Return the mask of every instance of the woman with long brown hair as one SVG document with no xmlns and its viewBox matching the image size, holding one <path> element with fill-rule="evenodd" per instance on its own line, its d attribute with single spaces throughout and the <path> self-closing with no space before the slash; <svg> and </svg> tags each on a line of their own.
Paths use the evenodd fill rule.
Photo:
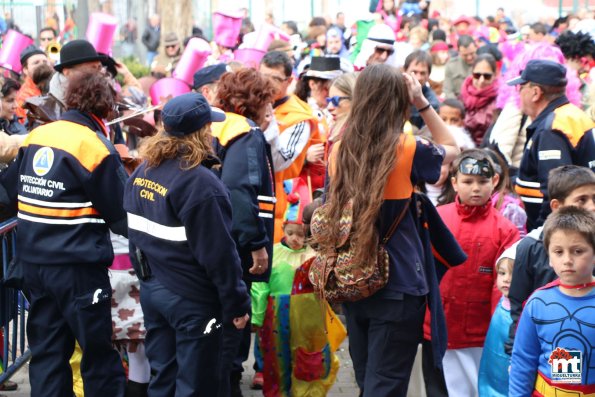
<svg viewBox="0 0 595 397">
<path fill-rule="evenodd" d="M 417 210 L 408 210 L 415 183 L 423 180 L 431 182 L 438 179 L 443 161 L 450 162 L 458 152 L 457 144 L 440 118 L 423 96 L 419 82 L 411 75 L 403 74 L 393 67 L 381 64 L 369 66 L 358 76 L 353 94 L 351 110 L 342 139 L 334 147 L 329 162 L 330 179 L 327 199 L 330 224 L 339 224 L 343 209 L 350 200 L 353 205 L 353 220 L 351 244 L 355 251 L 355 263 L 368 263 L 375 259 L 380 239 L 387 235 L 390 227 L 400 215 L 405 214 L 385 247 L 389 255 L 389 277 L 386 286 L 370 297 L 354 302 L 346 302 L 344 306 L 350 338 L 350 351 L 362 397 L 405 396 L 415 354 L 423 336 L 422 330 L 429 287 L 425 270 L 423 248 L 416 225 Z M 434 143 L 402 133 L 410 104 L 416 107 L 432 133 Z M 341 237 L 338 226 L 318 241 L 322 250 L 334 248 Z"/>
<path fill-rule="evenodd" d="M 129 240 L 136 247 L 137 273 L 141 281 L 141 301 L 147 332 L 145 343 L 152 374 L 148 391 L 149 396 L 191 396 L 199 392 L 209 396 L 218 396 L 220 381 L 220 351 L 222 347 L 222 327 L 228 324 L 238 329 L 244 328 L 249 320 L 250 302 L 246 287 L 241 278 L 241 265 L 231 234 L 232 210 L 228 191 L 210 168 L 219 162 L 212 156 L 210 128 L 211 122 L 225 120 L 223 112 L 213 110 L 201 94 L 189 93 L 170 100 L 163 108 L 162 115 L 164 130 L 147 140 L 141 148 L 141 155 L 145 160 L 130 177 L 126 186 L 124 206 L 128 214 Z"/>
</svg>

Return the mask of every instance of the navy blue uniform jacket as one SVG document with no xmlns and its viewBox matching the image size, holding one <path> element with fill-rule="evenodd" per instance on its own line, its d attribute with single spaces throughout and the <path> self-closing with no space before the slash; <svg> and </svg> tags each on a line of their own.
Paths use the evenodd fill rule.
<svg viewBox="0 0 595 397">
<path fill-rule="evenodd" d="M 227 112 L 225 121 L 220 123 L 213 123 L 211 127 L 214 138 L 214 146 L 216 154 L 222 163 L 221 180 L 230 191 L 233 216 L 232 234 L 236 243 L 239 255 L 241 259 L 245 280 L 258 281 L 268 281 L 272 262 L 272 255 L 275 199 L 272 164 L 270 149 L 261 131 L 254 122 L 242 116 Z M 247 272 L 253 265 L 252 252 L 264 247 L 268 250 L 269 264 L 267 271 L 261 275 L 254 275 Z"/>
<path fill-rule="evenodd" d="M 38 127 L 29 134 L 15 160 L 1 176 L 1 183 L 5 190 L 6 197 L 0 197 L 0 201 L 11 206 L 12 213 L 18 210 L 17 257 L 22 262 L 47 265 L 82 264 L 95 264 L 110 266 L 113 260 L 113 251 L 107 226 L 115 233 L 126 236 L 126 214 L 122 206 L 124 186 L 127 176 L 118 153 L 107 139 L 104 128 L 99 119 L 75 110 L 69 110 L 63 114 L 61 120 Z"/>
<path fill-rule="evenodd" d="M 128 214 L 129 238 L 131 243 L 143 251 L 153 274 L 167 289 L 188 299 L 222 308 L 223 318 L 226 322 L 250 312 L 250 301 L 246 287 L 241 278 L 242 274 L 239 257 L 231 234 L 232 214 L 228 191 L 215 174 L 203 165 L 182 171 L 180 159 L 170 159 L 154 168 L 148 168 L 146 162 L 141 164 L 131 176 L 126 185 L 124 201 L 124 207 Z"/>
</svg>

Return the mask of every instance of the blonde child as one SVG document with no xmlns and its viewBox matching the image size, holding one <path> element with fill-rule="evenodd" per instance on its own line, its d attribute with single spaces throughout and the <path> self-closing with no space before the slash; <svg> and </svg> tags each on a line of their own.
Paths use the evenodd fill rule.
<svg viewBox="0 0 595 397">
<path fill-rule="evenodd" d="M 498 289 L 502 294 L 495 311 L 491 319 L 489 328 L 486 337 L 480 364 L 478 385 L 480 397 L 507 397 L 508 393 L 508 372 L 510 365 L 510 357 L 504 350 L 504 343 L 508 337 L 509 328 L 512 321 L 510 314 L 510 303 L 508 299 L 508 294 L 511 282 L 516 249 L 516 243 L 510 247 L 501 255 L 496 264 L 497 277 L 496 282 Z"/>
<path fill-rule="evenodd" d="M 550 259 L 550 264 L 559 278 L 555 281 L 536 291 L 530 298 L 524 308 L 518 326 L 512 357 L 509 392 L 509 397 L 554 396 L 591 396 L 595 394 L 595 370 L 593 370 L 593 355 L 595 347 L 595 279 L 593 272 L 595 261 L 595 214 L 582 208 L 570 206 L 560 209 L 549 216 L 544 225 L 544 244 Z"/>
<path fill-rule="evenodd" d="M 499 180 L 492 161 L 485 151 L 478 149 L 472 149 L 459 154 L 453 163 L 451 181 L 457 195 L 454 202 L 437 208 L 442 219 L 469 257 L 462 265 L 448 270 L 440 282 L 440 291 L 446 318 L 448 337 L 447 350 L 443 360 L 444 376 L 449 396 L 478 396 L 478 375 L 481 355 L 492 312 L 492 296 L 495 284 L 495 275 L 494 264 L 503 251 L 519 239 L 518 229 L 491 205 L 491 196 Z M 429 317 L 426 317 L 424 337 L 430 339 Z M 493 306 L 498 302 L 495 298 Z"/>
</svg>

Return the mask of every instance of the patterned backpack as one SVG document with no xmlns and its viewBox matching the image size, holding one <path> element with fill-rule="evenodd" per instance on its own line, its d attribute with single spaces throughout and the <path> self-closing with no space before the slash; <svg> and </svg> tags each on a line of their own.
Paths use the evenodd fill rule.
<svg viewBox="0 0 595 397">
<path fill-rule="evenodd" d="M 405 204 L 403 209 L 379 244 L 375 261 L 368 263 L 355 263 L 355 250 L 352 246 L 349 238 L 353 222 L 353 204 L 350 200 L 344 208 L 338 225 L 340 238 L 334 249 L 318 250 L 310 269 L 309 278 L 316 292 L 324 299 L 332 303 L 338 303 L 348 301 L 356 301 L 370 296 L 385 286 L 388 281 L 389 271 L 389 256 L 384 246 L 388 243 L 409 207 L 410 198 Z M 328 204 L 324 204 L 314 212 L 310 226 L 313 239 L 317 242 L 335 226 L 330 224 L 328 214 Z"/>
</svg>

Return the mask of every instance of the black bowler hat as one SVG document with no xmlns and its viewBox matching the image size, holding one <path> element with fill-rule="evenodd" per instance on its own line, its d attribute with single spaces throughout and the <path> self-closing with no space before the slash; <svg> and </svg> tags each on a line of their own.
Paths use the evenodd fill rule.
<svg viewBox="0 0 595 397">
<path fill-rule="evenodd" d="M 507 84 L 512 86 L 513 85 L 524 84 L 530 82 L 541 85 L 561 87 L 567 85 L 566 72 L 566 68 L 563 66 L 551 60 L 545 60 L 535 59 L 528 62 L 520 77 L 508 81 Z"/>
<path fill-rule="evenodd" d="M 309 68 L 305 74 L 306 77 L 313 77 L 327 80 L 331 80 L 343 74 L 339 57 L 312 57 L 311 62 Z"/>
<path fill-rule="evenodd" d="M 161 113 L 162 121 L 166 133 L 173 136 L 180 137 L 190 134 L 201 129 L 208 123 L 224 121 L 226 117 L 224 112 L 219 109 L 210 106 L 204 96 L 198 93 L 187 93 L 173 98 L 164 106 Z"/>
<path fill-rule="evenodd" d="M 80 40 L 74 40 L 69 42 L 62 47 L 60 53 L 60 62 L 54 66 L 55 71 L 61 72 L 66 67 L 70 67 L 87 62 L 100 61 L 104 61 L 106 56 L 98 54 L 92 44 L 86 40 L 78 39 Z"/>
</svg>

